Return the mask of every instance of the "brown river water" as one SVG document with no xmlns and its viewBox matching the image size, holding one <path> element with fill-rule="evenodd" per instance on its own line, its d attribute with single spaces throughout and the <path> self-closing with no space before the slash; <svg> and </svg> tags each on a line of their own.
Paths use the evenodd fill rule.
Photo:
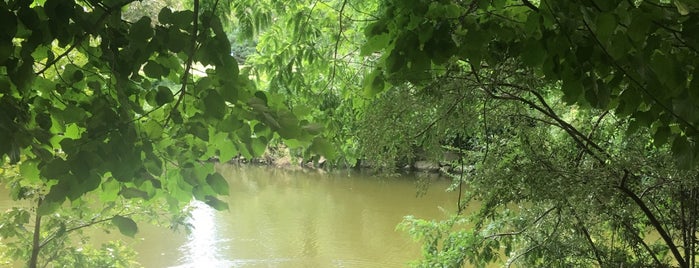
<svg viewBox="0 0 699 268">
<path fill-rule="evenodd" d="M 204 205 L 195 203 L 191 223 L 195 227 L 190 234 L 140 224 L 140 230 L 134 239 L 121 236 L 115 236 L 135 248 L 139 255 L 138 260 L 144 267 L 198 268 L 203 267 L 403 267 L 420 256 L 419 244 L 411 240 L 405 232 L 396 229 L 396 225 L 407 215 L 438 220 L 455 211 L 457 194 L 453 192 L 446 192 L 449 182 L 443 179 L 434 179 L 424 196 L 417 196 L 418 189 L 416 176 L 382 177 L 352 173 L 347 171 L 324 173 L 313 171 L 289 171 L 253 166 L 229 166 L 219 167 L 230 186 L 230 194 L 225 200 L 230 206 L 230 211 L 216 211 Z M 12 206 L 4 188 L 0 193 L 0 211 Z M 114 234 L 103 237 L 101 232 L 93 232 L 95 240 L 114 239 Z"/>
</svg>

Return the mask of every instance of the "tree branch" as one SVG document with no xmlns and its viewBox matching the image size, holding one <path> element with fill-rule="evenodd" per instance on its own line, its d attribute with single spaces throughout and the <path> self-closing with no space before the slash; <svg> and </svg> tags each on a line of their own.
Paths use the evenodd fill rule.
<svg viewBox="0 0 699 268">
<path fill-rule="evenodd" d="M 189 53 L 184 72 L 181 79 L 181 88 L 178 92 L 180 94 L 177 101 L 174 105 L 171 111 L 163 124 L 166 126 L 170 120 L 172 116 L 172 112 L 178 109 L 179 106 L 183 101 L 186 94 L 186 88 L 187 82 L 189 78 L 189 74 L 192 67 L 194 54 L 196 50 L 196 42 L 198 35 L 199 6 L 199 0 L 194 0 L 193 7 L 193 28 L 190 48 L 189 49 Z"/>
<path fill-rule="evenodd" d="M 529 227 L 536 224 L 552 211 L 558 207 L 554 206 L 547 210 L 536 218 L 532 223 L 518 231 L 506 233 L 501 233 L 489 235 L 484 237 L 484 239 L 491 239 L 499 237 L 508 236 L 513 236 L 521 234 L 525 232 L 528 228 Z"/>
<path fill-rule="evenodd" d="M 678 120 L 678 122 L 684 125 L 696 133 L 699 132 L 698 128 L 684 118 L 679 115 L 672 109 L 669 106 L 662 102 L 657 97 L 650 93 L 648 89 L 639 81 L 628 73 L 609 53 L 606 48 L 601 42 L 595 33 L 588 24 L 587 20 L 583 19 L 585 27 L 591 35 L 596 43 L 602 50 L 606 56 L 612 63 L 613 66 L 623 74 L 639 89 L 654 102 L 669 114 L 673 117 Z"/>
<path fill-rule="evenodd" d="M 642 211 L 655 229 L 662 238 L 669 248 L 680 267 L 688 267 L 688 266 L 685 260 L 672 239 L 665 229 L 645 203 L 642 199 L 624 185 L 621 185 L 616 187 L 618 189 L 634 201 L 636 204 Z"/>
<path fill-rule="evenodd" d="M 528 0 L 522 0 L 522 3 L 527 7 L 532 10 L 536 12 L 539 12 L 539 8 L 534 5 Z"/>
</svg>

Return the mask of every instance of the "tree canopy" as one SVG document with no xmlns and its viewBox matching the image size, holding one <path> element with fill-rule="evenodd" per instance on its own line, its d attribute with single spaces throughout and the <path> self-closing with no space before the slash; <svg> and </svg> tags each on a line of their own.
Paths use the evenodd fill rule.
<svg viewBox="0 0 699 268">
<path fill-rule="evenodd" d="M 213 159 L 224 162 L 236 157 L 250 158 L 262 155 L 269 144 L 285 144 L 300 158 L 314 160 L 323 154 L 336 166 L 356 166 L 363 163 L 390 169 L 424 160 L 450 164 L 442 170 L 455 181 L 453 189 L 464 194 L 454 218 L 440 223 L 409 218 L 400 226 L 425 243 L 424 258 L 416 265 L 458 267 L 466 263 L 482 265 L 500 260 L 494 256 L 504 253 L 508 263 L 540 266 L 695 265 L 698 210 L 697 162 L 699 158 L 699 3 L 688 0 L 589 0 L 576 2 L 513 0 L 432 1 L 422 0 L 166 1 L 170 6 L 129 0 L 4 0 L 0 2 L 0 151 L 3 169 L 17 172 L 8 182 L 16 199 L 33 199 L 37 207 L 35 222 L 66 207 L 79 207 L 84 197 L 93 194 L 106 204 L 133 201 L 168 207 L 174 214 L 193 198 L 223 210 L 228 206 L 216 196 L 229 194 L 226 180 L 214 170 Z M 108 219 L 125 235 L 135 234 L 136 222 L 123 212 Z M 475 214 L 465 214 L 467 201 L 478 199 L 484 204 Z M 7 221 L 30 222 L 28 214 L 17 210 Z M 658 241 L 648 242 L 650 232 Z"/>
<path fill-rule="evenodd" d="M 383 1 L 379 18 L 365 29 L 367 41 L 362 48 L 363 55 L 379 57 L 376 68 L 365 80 L 370 93 L 379 95 L 377 112 L 373 112 L 365 139 L 388 141 L 381 131 L 372 131 L 370 124 L 395 123 L 391 128 L 408 130 L 401 143 L 382 143 L 387 147 L 371 151 L 380 158 L 396 157 L 420 148 L 446 149 L 460 154 L 454 177 L 460 192 L 464 183 L 468 189 L 467 200 L 474 198 L 485 203 L 479 212 L 468 216 L 457 216 L 447 222 L 431 222 L 408 218 L 403 227 L 425 243 L 425 258 L 418 266 L 459 266 L 467 262 L 479 266 L 495 261 L 503 246 L 507 262 L 538 266 L 616 266 L 629 263 L 642 266 L 694 266 L 696 239 L 696 151 L 697 102 L 693 99 L 697 92 L 697 4 L 690 1 L 585 1 L 573 3 L 557 1 Z M 660 239 L 652 243 L 646 242 L 648 231 Z"/>
</svg>

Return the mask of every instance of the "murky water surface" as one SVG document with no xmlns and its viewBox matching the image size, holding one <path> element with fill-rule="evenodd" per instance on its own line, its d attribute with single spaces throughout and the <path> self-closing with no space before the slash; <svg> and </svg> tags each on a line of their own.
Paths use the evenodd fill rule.
<svg viewBox="0 0 699 268">
<path fill-rule="evenodd" d="M 433 182 L 426 195 L 417 198 L 416 178 L 392 177 L 385 178 L 340 172 L 322 174 L 312 171 L 284 171 L 261 167 L 224 166 L 220 169 L 230 184 L 229 211 L 218 212 L 202 204 L 195 204 L 192 223 L 194 228 L 190 234 L 173 232 L 154 227 L 142 226 L 135 239 L 118 237 L 134 247 L 139 253 L 139 261 L 146 267 L 396 267 L 405 267 L 408 262 L 419 257 L 419 246 L 409 238 L 407 234 L 394 229 L 406 214 L 424 218 L 441 219 L 445 217 L 445 211 L 454 212 L 457 194 L 444 192 L 449 183 L 442 180 Z M 12 204 L 5 199 L 0 199 L 0 208 L 4 209 Z M 7 198 L 5 192 L 0 197 Z"/>
</svg>

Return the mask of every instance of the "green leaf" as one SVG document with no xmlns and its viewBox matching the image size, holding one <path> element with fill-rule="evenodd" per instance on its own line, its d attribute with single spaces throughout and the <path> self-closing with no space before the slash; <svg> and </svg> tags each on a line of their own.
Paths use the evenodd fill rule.
<svg viewBox="0 0 699 268">
<path fill-rule="evenodd" d="M 51 116 L 47 113 L 40 113 L 36 115 L 35 119 L 40 128 L 44 129 L 45 130 L 50 130 L 51 127 L 53 123 L 51 119 Z"/>
<path fill-rule="evenodd" d="M 369 97 L 373 97 L 385 90 L 385 82 L 384 78 L 383 73 L 380 69 L 376 69 L 364 78 L 364 90 L 365 96 Z"/>
<path fill-rule="evenodd" d="M 146 134 L 146 136 L 150 139 L 157 139 L 161 137 L 163 133 L 163 126 L 158 122 L 154 120 L 149 120 L 142 126 L 144 126 L 144 130 Z"/>
<path fill-rule="evenodd" d="M 313 135 L 317 135 L 321 133 L 323 131 L 324 127 L 323 125 L 316 123 L 312 123 L 305 125 L 301 128 L 306 131 L 310 134 Z"/>
<path fill-rule="evenodd" d="M 138 232 L 138 227 L 136 223 L 131 218 L 125 217 L 118 215 L 117 215 L 112 218 L 112 224 L 114 224 L 119 229 L 120 233 L 127 236 L 132 237 Z"/>
<path fill-rule="evenodd" d="M 214 190 L 214 192 L 220 195 L 228 195 L 229 193 L 229 186 L 226 180 L 219 173 L 215 173 L 213 174 L 209 174 L 206 179 L 207 184 Z"/>
<path fill-rule="evenodd" d="M 41 203 L 41 204 L 37 209 L 38 214 L 43 216 L 48 215 L 56 211 L 60 208 L 62 202 L 57 202 L 45 201 Z"/>
<path fill-rule="evenodd" d="M 227 107 L 222 97 L 218 92 L 212 90 L 204 97 L 203 101 L 205 116 L 212 117 L 220 120 L 223 119 L 226 114 L 226 109 Z"/>
<path fill-rule="evenodd" d="M 226 162 L 230 160 L 234 157 L 238 155 L 238 151 L 235 145 L 231 140 L 226 138 L 224 143 L 217 146 L 219 158 L 221 162 Z"/>
<path fill-rule="evenodd" d="M 215 209 L 219 211 L 228 210 L 229 208 L 228 204 L 226 202 L 222 201 L 217 198 L 213 196 L 212 196 L 209 195 L 205 196 L 205 203 Z"/>
<path fill-rule="evenodd" d="M 542 44 L 538 40 L 534 39 L 530 39 L 525 42 L 524 46 L 524 50 L 521 55 L 523 63 L 533 67 L 537 67 L 543 64 L 546 54 L 546 52 Z"/>
<path fill-rule="evenodd" d="M 172 11 L 167 7 L 165 7 L 161 9 L 158 15 L 158 21 L 163 24 L 165 24 L 170 23 L 172 14 Z"/>
<path fill-rule="evenodd" d="M 156 103 L 160 106 L 161 106 L 167 103 L 174 101 L 174 96 L 171 90 L 167 87 L 163 86 L 159 86 L 156 95 Z M 179 118 L 181 119 L 181 115 Z"/>
<path fill-rule="evenodd" d="M 23 161 L 23 162 L 20 166 L 20 173 L 24 181 L 28 183 L 37 183 L 41 182 L 40 177 L 40 172 L 37 166 L 38 163 L 35 161 Z"/>
<path fill-rule="evenodd" d="M 564 99 L 567 103 L 571 104 L 576 103 L 579 99 L 583 92 L 583 88 L 580 77 L 577 76 L 573 70 L 564 69 L 562 76 L 563 82 L 562 87 L 564 94 Z"/>
<path fill-rule="evenodd" d="M 671 149 L 675 160 L 678 167 L 683 170 L 689 170 L 695 166 L 695 160 L 694 153 L 690 144 L 686 137 L 682 136 L 679 136 L 674 139 Z"/>
<path fill-rule="evenodd" d="M 102 190 L 98 192 L 100 201 L 105 203 L 108 202 L 115 201 L 118 197 L 120 189 L 120 185 L 119 182 L 112 178 L 110 178 L 100 184 L 100 186 Z"/>
<path fill-rule="evenodd" d="M 255 138 L 251 139 L 251 143 L 249 145 L 251 150 L 250 151 L 253 155 L 254 156 L 262 156 L 264 153 L 267 147 L 267 142 L 261 137 L 257 137 L 259 138 Z"/>
<path fill-rule="evenodd" d="M 168 15 L 165 23 L 167 23 L 172 24 L 177 27 L 184 30 L 191 30 L 191 24 L 192 26 L 194 12 L 190 10 L 182 10 L 184 11 L 180 11 L 172 12 L 169 17 Z"/>
<path fill-rule="evenodd" d="M 148 199 L 148 193 L 144 191 L 135 188 L 129 187 L 125 187 L 120 190 L 119 194 L 123 197 L 129 199 L 135 198 Z"/>
<path fill-rule="evenodd" d="M 237 60 L 233 57 L 229 55 L 224 55 L 222 59 L 222 63 L 216 66 L 217 73 L 223 80 L 232 81 L 237 81 L 239 73 L 239 68 Z M 221 49 L 216 54 L 221 57 L 220 53 Z"/>
<path fill-rule="evenodd" d="M 163 171 L 163 164 L 161 160 L 154 155 L 153 155 L 145 160 L 144 161 L 144 166 L 148 172 L 157 177 L 161 175 Z"/>
<path fill-rule="evenodd" d="M 151 38 L 154 32 L 151 25 L 151 21 L 150 17 L 144 16 L 132 25 L 129 31 L 129 36 L 132 42 L 140 43 L 145 46 L 146 40 Z"/>
<path fill-rule="evenodd" d="M 656 147 L 660 147 L 666 144 L 668 140 L 668 139 L 671 135 L 671 131 L 669 127 L 667 126 L 660 126 L 656 131 L 653 137 L 653 142 Z"/>
<path fill-rule="evenodd" d="M 387 47 L 390 41 L 390 36 L 386 33 L 384 34 L 376 35 L 371 37 L 361 46 L 360 55 L 362 56 L 366 56 L 378 51 L 380 51 Z"/>
<path fill-rule="evenodd" d="M 686 4 L 685 4 L 680 0 L 673 0 L 673 2 L 676 7 L 679 14 L 683 16 L 687 15 L 690 13 L 689 9 Z"/>
<path fill-rule="evenodd" d="M 164 71 L 164 67 L 159 64 L 155 61 L 149 60 L 143 68 L 143 71 L 146 76 L 152 78 L 157 79 L 167 74 Z"/>
<path fill-rule="evenodd" d="M 606 43 L 611 36 L 614 32 L 617 26 L 617 20 L 615 15 L 610 12 L 606 12 L 608 13 L 603 13 L 598 16 L 596 21 L 596 25 L 597 29 L 595 33 L 602 43 Z"/>
<path fill-rule="evenodd" d="M 329 159 L 334 159 L 336 155 L 336 153 L 332 144 L 323 138 L 319 137 L 316 137 L 313 141 L 309 149 L 313 152 L 317 153 L 324 156 Z"/>
<path fill-rule="evenodd" d="M 674 89 L 684 83 L 686 83 L 686 79 L 681 79 L 678 74 L 677 66 L 678 62 L 674 61 L 672 55 L 657 50 L 652 53 L 650 67 L 657 76 L 664 86 L 666 86 L 671 89 Z"/>
<path fill-rule="evenodd" d="M 80 70 L 75 70 L 75 71 L 71 77 L 71 81 L 75 83 L 78 82 L 82 81 L 84 78 L 84 73 Z"/>
<path fill-rule="evenodd" d="M 18 26 L 17 19 L 16 15 L 3 7 L 0 11 L 0 25 L 3 25 L 0 28 L 0 39 L 5 40 L 10 40 L 14 37 L 17 32 Z"/>
<path fill-rule="evenodd" d="M 12 54 L 14 48 L 13 47 L 13 43 L 12 45 L 11 39 L 0 39 L 0 65 L 3 65 Z"/>
</svg>

